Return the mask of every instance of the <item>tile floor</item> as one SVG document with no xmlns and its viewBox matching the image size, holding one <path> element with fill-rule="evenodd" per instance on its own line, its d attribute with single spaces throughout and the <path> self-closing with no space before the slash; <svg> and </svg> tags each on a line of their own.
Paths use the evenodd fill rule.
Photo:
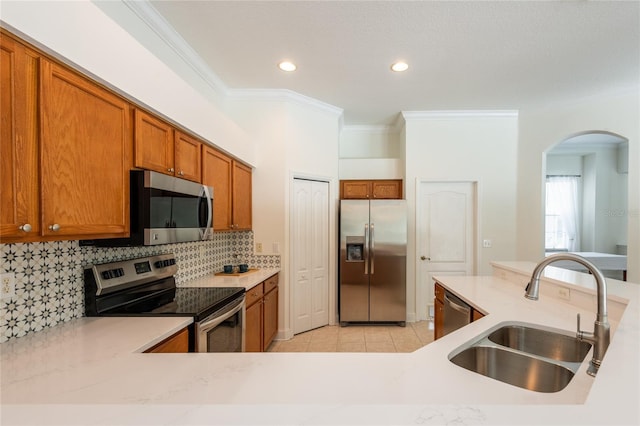
<svg viewBox="0 0 640 426">
<path fill-rule="evenodd" d="M 272 352 L 412 352 L 433 341 L 433 321 L 421 321 L 414 323 L 407 323 L 405 328 L 395 325 L 350 325 L 344 328 L 338 325 L 321 327 L 317 329 L 295 335 L 291 340 L 275 341 L 271 344 L 267 351 Z"/>
</svg>

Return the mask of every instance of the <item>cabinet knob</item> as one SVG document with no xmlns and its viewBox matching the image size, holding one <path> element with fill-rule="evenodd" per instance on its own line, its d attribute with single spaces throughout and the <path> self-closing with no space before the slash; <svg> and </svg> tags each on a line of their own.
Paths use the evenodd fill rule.
<svg viewBox="0 0 640 426">
<path fill-rule="evenodd" d="M 50 225 L 48 228 L 54 232 L 56 232 L 60 230 L 60 225 L 58 224 L 52 224 L 54 225 Z"/>
<path fill-rule="evenodd" d="M 172 167 L 170 168 L 168 168 L 167 171 L 172 173 L 176 170 Z"/>
<path fill-rule="evenodd" d="M 430 257 L 422 256 L 419 258 L 422 260 L 431 260 L 431 259 Z"/>
<path fill-rule="evenodd" d="M 184 172 L 181 170 L 177 173 L 182 176 L 184 175 Z"/>
<path fill-rule="evenodd" d="M 28 223 L 20 226 L 19 225 L 19 229 L 23 231 L 24 232 L 30 232 L 32 230 L 32 226 Z"/>
</svg>

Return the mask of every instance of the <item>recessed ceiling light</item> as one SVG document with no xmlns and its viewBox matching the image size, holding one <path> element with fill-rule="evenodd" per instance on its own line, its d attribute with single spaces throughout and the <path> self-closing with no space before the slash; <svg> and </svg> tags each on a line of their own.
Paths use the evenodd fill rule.
<svg viewBox="0 0 640 426">
<path fill-rule="evenodd" d="M 397 62 L 391 65 L 391 70 L 395 72 L 402 72 L 407 70 L 409 66 L 408 65 L 407 63 L 403 62 Z"/>
<path fill-rule="evenodd" d="M 296 70 L 297 68 L 295 64 L 291 62 L 287 61 L 283 61 L 278 64 L 278 66 L 282 71 L 291 72 Z"/>
</svg>

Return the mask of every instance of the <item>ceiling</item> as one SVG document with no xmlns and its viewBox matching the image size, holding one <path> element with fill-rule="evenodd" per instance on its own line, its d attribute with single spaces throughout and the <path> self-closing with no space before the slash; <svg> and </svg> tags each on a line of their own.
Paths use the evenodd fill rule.
<svg viewBox="0 0 640 426">
<path fill-rule="evenodd" d="M 467 110 L 515 110 L 609 93 L 640 89 L 640 1 L 579 1 L 207 1 L 148 1 L 191 47 L 228 89 L 287 89 L 343 109 L 345 125 L 391 125 L 402 111 Z M 299 68 L 294 73 L 284 73 L 276 67 L 283 58 L 295 62 Z M 390 72 L 390 65 L 400 59 L 410 64 L 405 73 Z"/>
</svg>

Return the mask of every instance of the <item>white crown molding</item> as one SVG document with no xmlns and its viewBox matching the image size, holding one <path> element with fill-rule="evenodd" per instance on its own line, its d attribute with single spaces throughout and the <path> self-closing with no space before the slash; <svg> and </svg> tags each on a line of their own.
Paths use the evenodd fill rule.
<svg viewBox="0 0 640 426">
<path fill-rule="evenodd" d="M 343 130 L 352 132 L 365 133 L 396 133 L 395 126 L 393 125 L 345 125 Z"/>
<path fill-rule="evenodd" d="M 234 101 L 254 101 L 258 100 L 273 101 L 291 101 L 306 106 L 310 106 L 338 116 L 342 116 L 343 109 L 307 96 L 303 95 L 291 90 L 285 89 L 228 89 L 228 99 Z"/>
<path fill-rule="evenodd" d="M 145 0 L 121 0 L 141 19 L 200 76 L 218 93 L 229 100 L 253 100 L 292 101 L 302 105 L 310 106 L 342 117 L 343 109 L 331 105 L 286 89 L 230 89 L 209 67 L 193 49 L 149 2 Z"/>
<path fill-rule="evenodd" d="M 441 111 L 402 111 L 402 115 L 405 120 L 420 120 L 441 119 L 445 118 L 449 119 L 464 118 L 518 118 L 518 110 L 443 110 Z"/>
<path fill-rule="evenodd" d="M 208 84 L 218 93 L 224 96 L 228 94 L 228 88 L 224 83 L 211 69 L 193 49 L 175 30 L 157 10 L 147 0 L 122 0 L 125 5 L 130 9 L 142 20 L 188 65 Z"/>
</svg>

